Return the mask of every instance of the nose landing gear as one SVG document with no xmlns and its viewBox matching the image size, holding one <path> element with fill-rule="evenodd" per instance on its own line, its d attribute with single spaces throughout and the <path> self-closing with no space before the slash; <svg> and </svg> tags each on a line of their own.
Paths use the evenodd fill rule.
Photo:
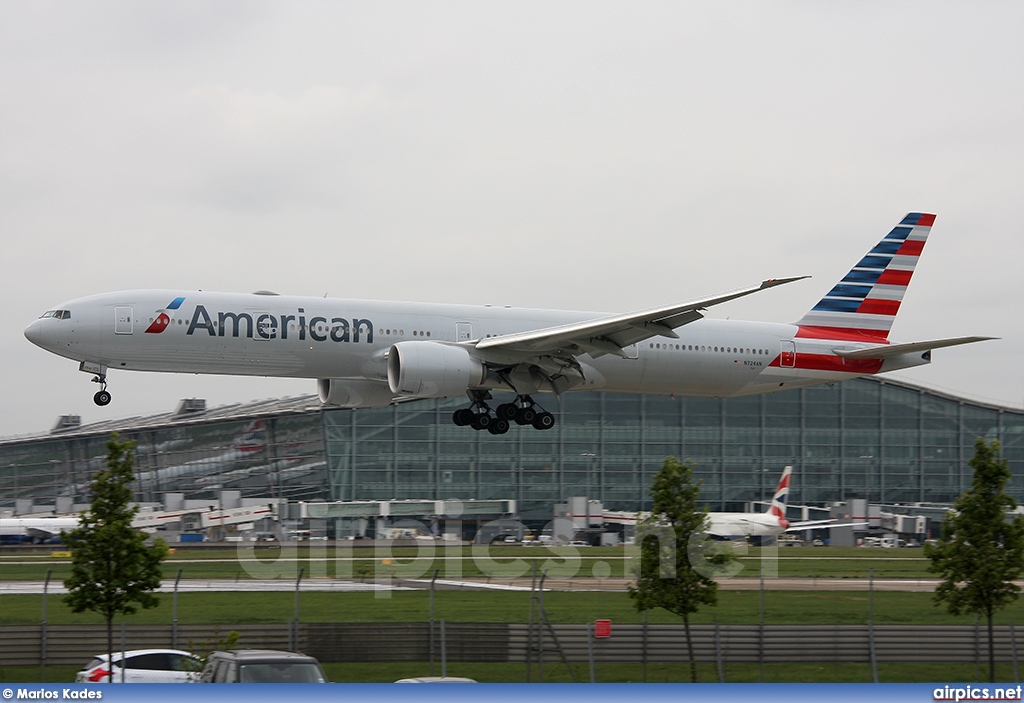
<svg viewBox="0 0 1024 703">
<path fill-rule="evenodd" d="M 98 375 L 92 379 L 92 381 L 101 384 L 100 390 L 94 394 L 93 399 L 95 404 L 102 407 L 108 405 L 111 401 L 111 394 L 106 389 L 106 379 L 105 375 Z"/>
<path fill-rule="evenodd" d="M 106 389 L 106 365 L 87 361 L 80 362 L 79 370 L 83 372 L 95 374 L 91 381 L 100 384 L 100 390 L 92 396 L 95 404 L 102 407 L 108 405 L 111 400 L 111 395 Z"/>
</svg>

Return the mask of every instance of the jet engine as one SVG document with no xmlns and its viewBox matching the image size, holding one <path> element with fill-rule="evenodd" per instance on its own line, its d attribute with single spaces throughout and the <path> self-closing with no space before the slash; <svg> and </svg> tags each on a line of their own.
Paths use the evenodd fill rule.
<svg viewBox="0 0 1024 703">
<path fill-rule="evenodd" d="M 360 408 L 385 407 L 393 401 L 393 395 L 387 385 L 382 382 L 357 379 L 317 379 L 317 386 L 318 395 L 322 404 L 335 407 L 348 408 Z"/>
<path fill-rule="evenodd" d="M 443 398 L 460 396 L 470 388 L 483 384 L 487 371 L 479 360 L 471 356 L 468 350 L 463 347 L 431 342 L 407 341 L 394 344 L 389 351 L 387 363 L 388 382 L 392 393 L 421 398 Z"/>
</svg>

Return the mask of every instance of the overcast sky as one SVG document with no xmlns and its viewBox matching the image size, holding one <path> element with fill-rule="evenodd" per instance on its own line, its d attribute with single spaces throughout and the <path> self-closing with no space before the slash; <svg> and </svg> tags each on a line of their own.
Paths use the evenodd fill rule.
<svg viewBox="0 0 1024 703">
<path fill-rule="evenodd" d="M 716 308 L 710 316 L 789 322 L 799 318 L 908 211 L 935 212 L 938 218 L 891 336 L 899 342 L 977 334 L 1003 339 L 935 352 L 932 366 L 894 374 L 895 378 L 1011 407 L 1024 406 L 1024 10 L 1022 2 L 182 2 L 5 2 L 0 2 L 0 348 L 3 359 L 0 436 L 46 431 L 61 414 L 80 414 L 84 422 L 169 411 L 181 397 L 205 397 L 211 405 L 314 392 L 314 382 L 111 372 L 112 404 L 101 410 L 91 403 L 96 387 L 75 363 L 32 346 L 21 332 L 40 313 L 74 297 L 113 290 L 145 287 L 282 293 L 618 311 L 676 302 L 794 274 L 814 277 Z"/>
</svg>

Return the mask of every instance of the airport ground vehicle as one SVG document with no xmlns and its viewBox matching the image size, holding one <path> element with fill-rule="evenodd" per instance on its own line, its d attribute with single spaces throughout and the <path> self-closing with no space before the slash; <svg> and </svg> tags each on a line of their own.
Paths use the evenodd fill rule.
<svg viewBox="0 0 1024 703">
<path fill-rule="evenodd" d="M 76 674 L 76 683 L 101 683 L 109 680 L 113 683 L 184 683 L 197 680 L 202 664 L 201 660 L 187 651 L 172 649 L 147 649 L 113 653 L 112 659 L 106 654 L 98 654 Z"/>
<path fill-rule="evenodd" d="M 316 658 L 299 653 L 275 650 L 231 650 L 213 652 L 208 657 L 199 680 L 202 683 L 328 683 L 327 679 Z"/>
</svg>

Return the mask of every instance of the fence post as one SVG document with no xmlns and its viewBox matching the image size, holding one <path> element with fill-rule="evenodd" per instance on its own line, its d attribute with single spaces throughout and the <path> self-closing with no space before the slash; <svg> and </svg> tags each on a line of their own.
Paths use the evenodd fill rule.
<svg viewBox="0 0 1024 703">
<path fill-rule="evenodd" d="M 976 681 L 981 681 L 980 665 L 980 614 L 977 614 L 975 622 L 975 677 Z"/>
<path fill-rule="evenodd" d="M 544 665 L 544 650 L 545 649 L 543 619 L 544 615 L 543 594 L 544 581 L 546 576 L 546 570 L 543 570 L 539 581 L 538 602 L 539 617 L 538 618 L 538 675 L 540 684 L 544 682 L 543 663 Z"/>
<path fill-rule="evenodd" d="M 723 661 L 723 655 L 720 634 L 720 624 L 716 619 L 714 634 L 715 640 L 716 658 L 719 682 L 724 684 L 725 680 Z"/>
<path fill-rule="evenodd" d="M 447 674 L 446 663 L 446 635 L 445 620 L 443 617 L 440 622 L 441 653 L 441 672 L 442 678 L 446 678 Z"/>
<path fill-rule="evenodd" d="M 178 600 L 179 584 L 182 573 L 182 568 L 179 568 L 175 579 L 173 595 L 172 616 L 172 649 L 177 649 L 178 641 Z"/>
<path fill-rule="evenodd" d="M 648 611 L 646 608 L 643 612 L 644 616 L 642 635 L 642 667 L 643 673 L 642 680 L 645 684 L 647 681 L 647 656 L 648 634 Z"/>
<path fill-rule="evenodd" d="M 300 611 L 300 584 L 304 574 L 304 567 L 299 569 L 295 585 L 294 606 L 294 620 L 293 618 L 294 637 L 292 651 L 298 651 L 299 647 L 299 633 Z"/>
<path fill-rule="evenodd" d="M 1019 684 L 1018 659 L 1015 638 L 1015 630 L 1013 620 L 1009 624 L 1011 651 L 1014 675 L 1014 682 Z"/>
<path fill-rule="evenodd" d="M 48 568 L 45 580 L 42 604 L 42 618 L 41 629 L 40 652 L 41 659 L 40 682 L 45 682 L 45 675 L 46 663 L 48 654 L 47 650 L 48 622 L 47 611 L 48 589 L 51 577 L 52 570 Z"/>
<path fill-rule="evenodd" d="M 593 634 L 593 626 L 590 624 L 584 625 L 587 629 L 587 634 L 588 654 L 590 674 L 590 683 L 596 683 L 595 674 L 594 649 Z"/>
<path fill-rule="evenodd" d="M 530 595 L 529 615 L 527 635 L 526 660 L 526 683 L 532 682 L 533 637 L 534 621 L 534 605 L 536 586 L 537 564 L 534 560 L 532 567 L 532 575 Z"/>
<path fill-rule="evenodd" d="M 873 567 L 869 567 L 869 600 L 868 629 L 869 643 L 870 663 L 873 681 L 875 683 L 879 683 L 875 642 L 873 626 Z"/>
<path fill-rule="evenodd" d="M 430 582 L 429 599 L 429 616 L 430 620 L 429 625 L 429 670 L 430 676 L 434 676 L 435 650 L 435 638 L 434 634 L 435 612 L 435 583 L 439 569 L 435 568 Z"/>
<path fill-rule="evenodd" d="M 764 591 L 764 559 L 761 560 L 760 581 L 759 587 L 760 591 L 759 597 L 760 601 L 759 630 L 759 645 L 758 649 L 759 659 L 759 682 L 764 683 L 764 651 L 765 643 L 764 600 L 765 596 Z"/>
</svg>

